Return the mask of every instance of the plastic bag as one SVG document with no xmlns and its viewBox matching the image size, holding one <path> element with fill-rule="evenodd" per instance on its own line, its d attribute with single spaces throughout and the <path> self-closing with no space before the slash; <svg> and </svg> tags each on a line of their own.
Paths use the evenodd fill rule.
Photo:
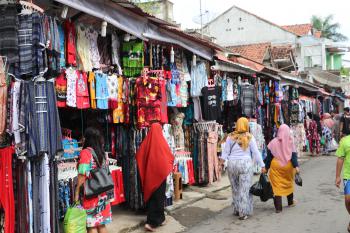
<svg viewBox="0 0 350 233">
<path fill-rule="evenodd" d="M 87 217 L 85 209 L 76 205 L 71 206 L 73 207 L 69 207 L 65 215 L 64 220 L 64 233 L 86 233 L 87 229 L 86 227 L 86 223 Z"/>
<path fill-rule="evenodd" d="M 302 179 L 299 173 L 296 173 L 295 178 L 295 182 L 298 186 L 302 186 Z"/>
<path fill-rule="evenodd" d="M 267 175 L 268 174 L 261 174 L 259 181 L 259 182 L 263 188 L 263 192 L 261 196 L 260 195 L 260 200 L 263 202 L 265 202 L 272 198 L 273 198 L 273 192 L 271 184 Z"/>
<path fill-rule="evenodd" d="M 259 196 L 260 197 L 263 193 L 263 188 L 259 181 L 257 182 L 251 186 L 250 191 L 251 194 L 255 196 Z"/>
<path fill-rule="evenodd" d="M 334 138 L 333 138 L 330 143 L 329 146 L 329 151 L 336 151 L 337 150 L 339 145 L 338 144 Z"/>
<path fill-rule="evenodd" d="M 250 189 L 250 193 L 255 196 L 259 196 L 261 201 L 265 202 L 266 201 L 273 197 L 273 193 L 272 188 L 267 175 L 265 174 L 261 174 L 260 177 L 259 181 L 252 185 Z"/>
</svg>

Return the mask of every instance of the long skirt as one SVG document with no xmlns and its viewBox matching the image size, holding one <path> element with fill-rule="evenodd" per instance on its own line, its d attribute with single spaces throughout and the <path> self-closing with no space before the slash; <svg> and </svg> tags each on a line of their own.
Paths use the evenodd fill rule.
<svg viewBox="0 0 350 233">
<path fill-rule="evenodd" d="M 269 172 L 269 177 L 273 191 L 274 195 L 277 196 L 287 196 L 294 192 L 294 182 L 295 170 L 293 167 L 291 162 L 289 162 L 286 166 L 282 167 L 277 159 L 273 159 L 271 163 L 270 169 Z"/>
<path fill-rule="evenodd" d="M 148 209 L 147 214 L 147 224 L 151 225 L 153 227 L 157 227 L 161 225 L 165 220 L 164 208 L 165 204 L 166 181 L 166 180 L 163 181 L 163 182 L 157 190 L 153 192 L 153 193 L 148 201 L 147 205 Z"/>
<path fill-rule="evenodd" d="M 232 202 L 234 213 L 238 213 L 240 217 L 251 215 L 253 214 L 253 198 L 249 191 L 252 184 L 253 169 L 253 165 L 252 161 L 248 159 L 249 160 L 228 160 L 228 173 L 231 185 L 232 191 Z"/>
</svg>

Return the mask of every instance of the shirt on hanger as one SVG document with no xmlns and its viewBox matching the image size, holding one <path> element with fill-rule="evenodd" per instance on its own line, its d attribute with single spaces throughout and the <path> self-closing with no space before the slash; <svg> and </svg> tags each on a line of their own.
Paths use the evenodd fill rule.
<svg viewBox="0 0 350 233">
<path fill-rule="evenodd" d="M 202 92 L 202 103 L 203 109 L 202 107 L 203 117 L 204 119 L 209 121 L 212 120 L 221 120 L 221 87 L 216 86 L 214 87 L 204 87 L 201 92 Z"/>
<path fill-rule="evenodd" d="M 78 73 L 77 86 L 77 108 L 81 109 L 85 109 L 90 108 L 89 94 L 88 89 L 87 76 L 86 72 L 80 72 Z"/>
<path fill-rule="evenodd" d="M 97 108 L 102 109 L 108 109 L 108 96 L 109 96 L 107 84 L 107 75 L 103 73 L 97 73 L 99 72 L 95 73 L 96 85 L 96 94 L 97 104 Z"/>
<path fill-rule="evenodd" d="M 76 97 L 76 83 L 78 78 L 78 74 L 76 70 L 72 68 L 68 68 L 65 72 L 66 73 L 67 83 L 67 100 L 66 102 L 67 106 L 71 107 L 75 107 L 77 106 Z"/>
<path fill-rule="evenodd" d="M 57 100 L 57 106 L 60 107 L 66 107 L 67 97 L 67 80 L 65 76 L 65 71 L 61 73 L 60 73 L 58 77 L 55 80 L 55 85 Z"/>
<path fill-rule="evenodd" d="M 96 103 L 96 95 L 95 78 L 95 73 L 93 72 L 89 72 L 88 80 L 89 84 L 90 98 L 90 104 L 92 109 L 96 109 L 97 108 Z"/>
<path fill-rule="evenodd" d="M 66 63 L 70 65 L 76 66 L 77 65 L 76 60 L 76 32 L 75 27 L 73 22 L 70 22 L 70 20 L 66 20 L 64 25 L 66 34 L 65 33 L 65 38 L 66 56 Z"/>
</svg>

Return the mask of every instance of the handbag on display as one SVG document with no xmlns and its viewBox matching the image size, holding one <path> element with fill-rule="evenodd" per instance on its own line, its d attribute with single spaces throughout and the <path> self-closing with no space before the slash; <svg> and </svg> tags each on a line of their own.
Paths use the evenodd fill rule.
<svg viewBox="0 0 350 233">
<path fill-rule="evenodd" d="M 100 164 L 97 156 L 94 150 L 90 148 L 90 151 L 97 165 L 97 167 L 96 168 L 91 170 L 90 173 L 90 178 L 85 181 L 84 188 L 85 196 L 87 199 L 95 197 L 103 193 L 114 189 L 114 182 L 113 182 L 109 168 L 106 164 L 105 160 L 103 160 L 102 165 Z"/>
</svg>

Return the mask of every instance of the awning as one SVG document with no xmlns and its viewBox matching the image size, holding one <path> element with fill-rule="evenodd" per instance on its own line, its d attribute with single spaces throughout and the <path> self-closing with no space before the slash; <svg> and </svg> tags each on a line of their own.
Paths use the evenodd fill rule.
<svg viewBox="0 0 350 233">
<path fill-rule="evenodd" d="M 345 85 L 344 81 L 343 83 L 341 77 L 338 76 L 333 74 L 326 71 L 321 70 L 317 69 L 313 69 L 309 71 L 309 74 L 314 80 L 323 85 L 327 85 L 327 86 L 336 88 L 340 88 Z"/>
<path fill-rule="evenodd" d="M 215 65 L 211 66 L 211 69 L 214 70 L 226 72 L 241 73 L 248 75 L 251 75 L 256 73 L 257 72 L 253 70 L 248 67 L 243 66 L 243 65 L 228 61 L 215 60 Z"/>
<path fill-rule="evenodd" d="M 214 53 L 213 49 L 196 41 L 195 39 L 191 40 L 185 36 L 181 36 L 172 32 L 162 29 L 154 23 L 152 23 L 145 17 L 125 8 L 118 4 L 108 0 L 104 1 L 98 0 L 54 0 L 56 1 L 80 11 L 98 18 L 107 22 L 122 30 L 123 30 L 143 40 L 152 39 L 180 46 L 207 60 L 212 60 Z"/>
</svg>

